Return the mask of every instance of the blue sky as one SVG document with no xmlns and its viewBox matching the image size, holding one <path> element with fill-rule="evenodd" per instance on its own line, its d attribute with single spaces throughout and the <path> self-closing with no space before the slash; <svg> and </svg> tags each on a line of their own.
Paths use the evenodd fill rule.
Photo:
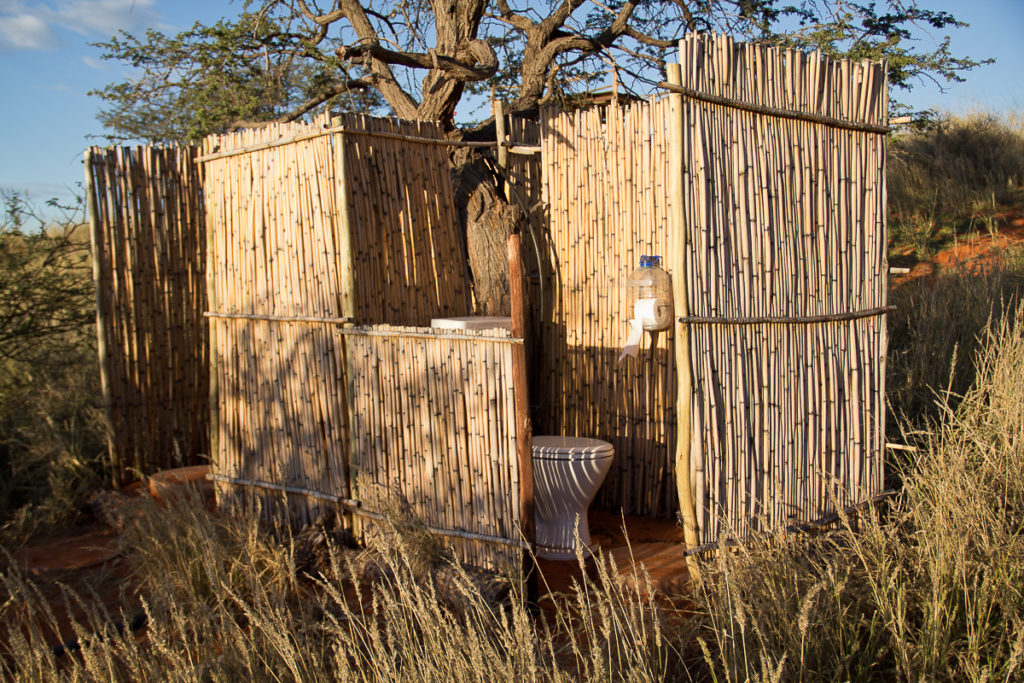
<svg viewBox="0 0 1024 683">
<path fill-rule="evenodd" d="M 82 178 L 81 153 L 102 131 L 95 117 L 100 103 L 86 93 L 129 75 L 125 67 L 99 60 L 100 51 L 87 43 L 107 39 L 120 29 L 139 34 L 152 27 L 171 33 L 187 28 L 196 20 L 207 22 L 239 13 L 242 3 L 225 0 L 67 0 L 0 0 L 0 92 L 4 93 L 4 106 L 0 107 L 0 188 L 29 192 L 30 197 L 40 202 L 55 196 L 66 200 Z M 955 112 L 979 110 L 1024 112 L 1024 51 L 1019 30 L 1024 24 L 1024 2 L 1020 0 L 920 0 L 919 6 L 951 12 L 971 27 L 950 32 L 954 53 L 978 58 L 993 57 L 998 61 L 967 74 L 967 83 L 950 85 L 945 95 L 931 83 L 922 83 L 911 92 L 894 94 L 917 109 L 933 108 Z M 941 40 L 944 32 L 922 36 L 923 41 Z"/>
</svg>

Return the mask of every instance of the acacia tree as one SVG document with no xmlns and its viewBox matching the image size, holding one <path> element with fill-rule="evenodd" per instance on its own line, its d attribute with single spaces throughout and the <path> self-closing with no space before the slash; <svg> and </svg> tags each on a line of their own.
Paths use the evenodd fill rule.
<svg viewBox="0 0 1024 683">
<path fill-rule="evenodd" d="M 239 17 L 170 37 L 153 31 L 142 40 L 125 34 L 102 44 L 105 58 L 124 61 L 140 70 L 137 77 L 95 92 L 110 105 L 99 116 L 114 137 L 193 142 L 207 133 L 269 121 L 290 121 L 327 108 L 388 112 L 405 119 L 439 121 L 455 134 L 494 139 L 486 124 L 455 132 L 455 110 L 468 94 L 495 91 L 512 113 L 531 114 L 547 100 L 573 96 L 615 72 L 616 82 L 637 94 L 646 94 L 663 75 L 666 56 L 686 32 L 715 30 L 743 38 L 856 58 L 888 58 L 890 83 L 906 88 L 917 79 L 954 80 L 981 62 L 952 55 L 947 41 L 924 43 L 915 40 L 915 27 L 937 29 L 962 26 L 953 16 L 899 0 L 865 4 L 843 0 L 797 0 L 793 5 L 777 0 L 384 0 L 323 0 L 250 0 Z M 495 291 L 500 294 L 482 312 L 504 308 L 501 293 L 505 290 L 503 238 L 524 215 L 501 196 L 492 173 L 477 155 L 456 154 L 456 188 L 478 291 Z"/>
<path fill-rule="evenodd" d="M 323 8 L 314 0 L 251 0 L 239 16 L 207 27 L 200 24 L 173 37 L 151 30 L 142 39 L 125 34 L 101 44 L 105 58 L 123 61 L 139 70 L 138 76 L 93 93 L 108 102 L 100 120 L 115 136 L 147 139 L 190 140 L 237 125 L 294 120 L 327 106 L 392 113 L 404 119 L 440 121 L 454 128 L 454 112 L 465 95 L 494 89 L 512 112 L 531 113 L 545 100 L 580 92 L 614 69 L 622 86 L 644 95 L 661 76 L 666 55 L 686 32 L 715 30 L 744 38 L 856 58 L 888 59 L 891 84 L 907 88 L 918 79 L 960 80 L 962 72 L 982 62 L 951 55 L 948 41 L 917 41 L 915 28 L 942 29 L 964 26 L 950 14 L 924 9 L 901 0 L 864 4 L 842 0 L 803 0 L 792 5 L 775 0 L 454 0 L 334 0 Z"/>
</svg>

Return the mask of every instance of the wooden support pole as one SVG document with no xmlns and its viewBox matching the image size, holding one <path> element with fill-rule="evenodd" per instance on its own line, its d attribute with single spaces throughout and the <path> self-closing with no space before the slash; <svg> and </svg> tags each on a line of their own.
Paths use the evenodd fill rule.
<svg viewBox="0 0 1024 683">
<path fill-rule="evenodd" d="M 335 196 L 334 208 L 337 215 L 338 245 L 340 268 L 339 276 L 340 304 L 342 318 L 350 322 L 354 320 L 356 313 L 355 286 L 352 245 L 353 241 L 351 218 L 349 212 L 349 188 L 346 155 L 346 135 L 342 127 L 342 117 L 336 117 L 332 122 L 332 126 L 341 130 L 333 139 L 333 144 L 335 184 L 334 188 Z M 358 441 L 355 434 L 353 368 L 349 341 L 343 334 L 340 338 L 341 367 L 344 374 L 343 413 L 345 423 L 343 427 L 346 443 L 344 459 L 345 475 L 345 497 L 350 498 L 356 496 L 356 483 L 352 480 L 357 471 L 356 462 Z M 346 524 L 358 538 L 362 533 L 361 524 L 350 514 Z"/>
<path fill-rule="evenodd" d="M 208 435 L 209 453 L 214 473 L 221 467 L 219 445 L 220 426 L 219 413 L 218 348 L 216 331 L 220 322 L 215 319 L 209 319 L 208 334 L 209 408 Z M 210 220 L 211 214 L 208 207 L 205 222 L 206 256 L 205 272 L 208 310 L 217 311 L 217 297 L 216 266 L 218 254 L 215 231 L 224 228 L 215 220 Z M 219 499 L 225 490 L 218 486 L 215 489 Z"/>
<path fill-rule="evenodd" d="M 675 454 L 676 480 L 686 545 L 691 548 L 698 546 L 700 541 L 691 477 L 692 399 L 692 372 L 690 356 L 690 329 L 688 324 L 678 322 L 678 318 L 689 316 L 689 304 L 686 266 L 688 247 L 687 227 L 684 223 L 684 197 L 683 166 L 684 160 L 683 137 L 683 96 L 674 92 L 670 96 L 669 123 L 670 206 L 669 265 L 672 277 L 673 295 L 677 317 L 675 333 L 675 356 L 677 371 L 677 434 Z M 669 83 L 681 86 L 681 69 L 679 64 L 668 64 Z M 687 562 L 691 580 L 699 580 L 699 570 L 696 560 L 688 557 Z"/>
<path fill-rule="evenodd" d="M 726 107 L 779 118 L 810 122 L 836 128 L 886 135 L 890 130 L 887 125 L 864 123 L 780 108 L 753 104 L 730 98 L 723 97 L 688 88 L 684 88 L 677 84 L 672 83 L 670 78 L 669 82 L 662 82 L 657 85 L 673 93 L 711 104 L 716 104 Z"/>
<path fill-rule="evenodd" d="M 520 527 L 525 541 L 532 546 L 535 542 L 535 510 L 534 481 L 532 461 L 532 427 L 530 416 L 525 344 L 514 344 L 512 348 L 512 362 L 516 443 L 519 478 Z M 507 239 L 507 256 L 509 267 L 512 331 L 513 337 L 524 338 L 526 334 L 526 294 L 524 285 L 520 234 L 514 233 Z M 527 593 L 532 600 L 536 594 L 536 573 L 533 569 L 532 558 L 528 553 L 524 553 L 523 563 L 524 573 L 527 579 Z"/>
<path fill-rule="evenodd" d="M 334 138 L 333 142 L 335 181 L 335 209 L 338 221 L 338 247 L 341 261 L 340 274 L 341 316 L 355 320 L 354 278 L 352 246 L 352 232 L 348 206 L 348 181 L 345 154 L 346 136 L 345 132 L 339 132 Z M 334 126 L 340 128 L 340 120 Z"/>
</svg>

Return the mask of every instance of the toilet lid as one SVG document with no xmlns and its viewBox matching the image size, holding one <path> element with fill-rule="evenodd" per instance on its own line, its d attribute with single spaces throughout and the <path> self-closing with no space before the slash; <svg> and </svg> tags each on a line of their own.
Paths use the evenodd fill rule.
<svg viewBox="0 0 1024 683">
<path fill-rule="evenodd" d="M 614 454 L 614 449 L 611 443 L 596 439 L 580 437 L 558 436 L 534 436 L 532 440 L 532 450 L 533 456 L 547 459 L 581 459 L 588 458 L 609 457 Z"/>
</svg>

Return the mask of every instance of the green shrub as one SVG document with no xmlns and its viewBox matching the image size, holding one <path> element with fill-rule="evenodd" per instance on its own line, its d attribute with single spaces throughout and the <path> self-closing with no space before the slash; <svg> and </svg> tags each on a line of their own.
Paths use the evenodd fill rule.
<svg viewBox="0 0 1024 683">
<path fill-rule="evenodd" d="M 73 207 L 54 222 L 45 220 L 20 195 L 3 195 L 4 213 L 0 223 L 0 524 L 8 541 L 23 538 L 38 526 L 69 520 L 87 492 L 98 484 L 105 441 L 94 338 L 95 309 L 87 233 L 81 228 L 80 211 Z"/>
<path fill-rule="evenodd" d="M 1024 194 L 1024 119 L 1016 115 L 998 116 L 984 112 L 961 117 L 945 115 L 927 127 L 893 135 L 890 139 L 887 174 L 891 242 L 897 254 L 909 253 L 918 258 L 927 258 L 936 250 L 948 245 L 957 233 L 974 230 L 995 230 L 999 213 L 1020 202 Z"/>
</svg>

